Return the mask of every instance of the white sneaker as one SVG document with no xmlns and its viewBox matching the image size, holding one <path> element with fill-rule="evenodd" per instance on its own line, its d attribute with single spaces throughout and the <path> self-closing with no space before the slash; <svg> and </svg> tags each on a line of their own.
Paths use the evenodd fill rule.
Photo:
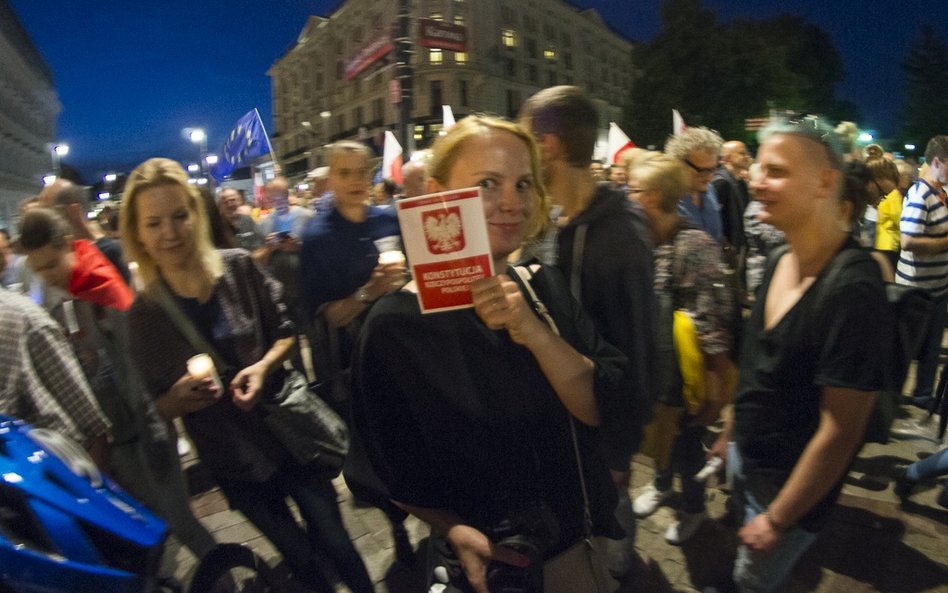
<svg viewBox="0 0 948 593">
<path fill-rule="evenodd" d="M 671 496 L 673 490 L 660 491 L 655 488 L 654 484 L 648 484 L 642 491 L 633 501 L 633 512 L 638 517 L 645 517 L 651 514 L 666 500 Z"/>
<path fill-rule="evenodd" d="M 692 513 L 680 512 L 678 520 L 672 523 L 667 529 L 665 535 L 666 542 L 672 545 L 680 545 L 684 543 L 692 537 L 703 522 L 707 517 L 706 512 L 703 511 L 698 513 Z"/>
</svg>

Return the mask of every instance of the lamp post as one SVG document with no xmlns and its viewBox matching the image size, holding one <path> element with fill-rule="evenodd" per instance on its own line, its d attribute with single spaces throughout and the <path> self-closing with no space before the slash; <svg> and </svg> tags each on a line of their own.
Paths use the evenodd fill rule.
<svg viewBox="0 0 948 593">
<path fill-rule="evenodd" d="M 61 177 L 61 159 L 69 153 L 70 145 L 63 143 L 53 144 L 50 149 L 54 173 L 57 177 Z"/>
<path fill-rule="evenodd" d="M 201 171 L 202 175 L 206 175 L 206 171 L 205 158 L 207 154 L 207 136 L 204 128 L 197 127 L 193 128 L 185 128 L 184 133 L 188 140 L 199 146 L 200 154 Z"/>
</svg>

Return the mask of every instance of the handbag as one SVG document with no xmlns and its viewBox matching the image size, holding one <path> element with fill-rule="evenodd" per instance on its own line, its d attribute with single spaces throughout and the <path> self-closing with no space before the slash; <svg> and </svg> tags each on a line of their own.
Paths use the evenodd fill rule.
<svg viewBox="0 0 948 593">
<path fill-rule="evenodd" d="M 299 371 L 295 369 L 287 373 L 280 392 L 271 397 L 261 399 L 258 405 L 265 425 L 296 461 L 302 465 L 316 464 L 335 477 L 340 472 L 349 446 L 349 434 L 345 421 L 311 390 L 305 378 Z M 219 370 L 225 374 L 229 366 L 211 345 L 200 334 L 191 322 L 179 308 L 162 282 L 154 284 L 152 293 L 155 299 L 164 309 L 178 329 L 197 352 L 207 353 Z"/>
<path fill-rule="evenodd" d="M 589 500 L 574 418 L 569 414 L 570 432 L 583 500 L 583 519 L 584 537 L 562 552 L 544 562 L 543 578 L 544 582 L 543 593 L 612 593 L 618 589 L 618 583 L 609 575 L 606 562 L 606 538 L 594 536 L 592 532 L 592 521 Z M 550 327 L 555 334 L 559 335 L 558 327 L 545 305 L 536 294 L 529 281 L 532 276 L 531 271 L 522 266 L 512 266 L 529 298 L 534 310 Z"/>
</svg>

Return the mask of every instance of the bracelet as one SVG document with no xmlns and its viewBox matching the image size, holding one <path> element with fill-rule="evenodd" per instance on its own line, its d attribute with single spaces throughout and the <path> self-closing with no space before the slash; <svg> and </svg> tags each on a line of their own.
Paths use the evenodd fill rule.
<svg viewBox="0 0 948 593">
<path fill-rule="evenodd" d="M 769 511 L 770 510 L 764 510 L 763 514 L 772 530 L 777 533 L 784 533 L 788 528 L 780 525 L 775 521 Z"/>
</svg>

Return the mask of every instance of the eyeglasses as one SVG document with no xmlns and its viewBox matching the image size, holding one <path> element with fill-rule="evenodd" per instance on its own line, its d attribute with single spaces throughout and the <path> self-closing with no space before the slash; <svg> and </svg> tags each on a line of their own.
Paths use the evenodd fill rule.
<svg viewBox="0 0 948 593">
<path fill-rule="evenodd" d="M 641 188 L 628 188 L 627 191 L 628 194 L 639 194 L 648 191 L 647 189 Z"/>
<path fill-rule="evenodd" d="M 699 167 L 686 158 L 684 161 L 685 163 L 700 175 L 710 175 L 714 173 L 717 167 L 705 168 Z"/>
</svg>

